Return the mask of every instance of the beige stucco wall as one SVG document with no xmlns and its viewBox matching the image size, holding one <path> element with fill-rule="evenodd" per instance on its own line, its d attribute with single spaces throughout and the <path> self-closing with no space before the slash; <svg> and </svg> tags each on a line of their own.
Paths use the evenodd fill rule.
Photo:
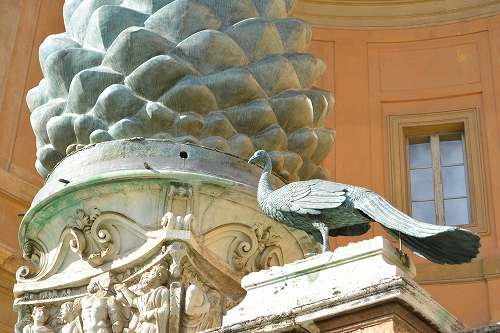
<svg viewBox="0 0 500 333">
<path fill-rule="evenodd" d="M 0 8 L 2 12 L 0 23 L 0 64 L 2 64 L 0 67 L 0 107 L 1 107 L 6 86 L 9 67 L 5 65 L 10 63 L 15 42 L 17 29 L 21 12 L 22 1 L 12 0 L 0 0 Z"/>
<path fill-rule="evenodd" d="M 299 1 L 297 16 L 310 20 L 315 27 L 311 52 L 325 60 L 328 68 L 319 85 L 335 94 L 337 102 L 328 124 L 337 130 L 337 141 L 327 163 L 334 180 L 372 188 L 387 197 L 391 197 L 388 155 L 388 142 L 386 118 L 388 114 L 467 107 L 478 107 L 481 111 L 481 129 L 488 215 L 488 231 L 483 235 L 483 248 L 480 257 L 473 264 L 457 267 L 436 266 L 416 257 L 417 279 L 431 293 L 434 298 L 470 327 L 482 326 L 500 320 L 500 275 L 500 255 L 498 225 L 500 218 L 500 178 L 494 176 L 494 170 L 500 169 L 500 124 L 498 114 L 500 97 L 500 72 L 500 16 L 479 17 L 469 16 L 465 21 L 457 19 L 451 24 L 433 26 L 428 21 L 425 27 L 414 29 L 399 29 L 393 25 L 390 30 L 363 30 L 357 25 L 356 29 L 334 28 L 335 11 L 327 12 L 315 6 L 329 2 Z M 35 140 L 29 121 L 30 114 L 25 101 L 27 91 L 38 84 L 42 76 L 38 61 L 38 47 L 47 36 L 64 30 L 62 15 L 63 0 L 0 0 L 0 227 L 0 281 L 0 313 L 9 314 L 0 317 L 0 332 L 8 332 L 16 320 L 12 307 L 11 292 L 16 268 L 21 265 L 21 251 L 17 242 L 17 231 L 21 218 L 16 214 L 26 211 L 43 180 L 35 171 Z M 404 66 L 404 61 L 380 64 L 377 60 L 380 55 L 400 53 L 399 59 L 404 59 L 408 51 L 417 50 L 431 56 L 444 45 L 459 48 L 471 53 L 468 60 L 478 60 L 470 63 L 471 82 L 456 88 L 451 87 L 446 78 L 441 77 L 438 85 L 431 89 L 423 86 L 411 86 L 412 100 L 405 100 L 405 91 L 398 91 L 398 66 Z M 452 76 L 456 54 L 443 52 L 441 60 L 443 64 L 448 64 Z M 420 82 L 436 82 L 434 72 L 418 72 Z M 332 245 L 339 246 L 361 239 L 356 237 L 332 240 Z M 364 238 L 385 234 L 379 227 L 375 226 Z M 360 21 L 359 12 L 350 16 L 347 10 L 345 17 Z M 381 85 L 380 77 L 384 77 L 384 84 L 397 82 L 395 86 Z M 459 299 L 448 296 L 453 294 L 462 295 Z M 416 83 L 409 76 L 405 82 Z"/>
</svg>

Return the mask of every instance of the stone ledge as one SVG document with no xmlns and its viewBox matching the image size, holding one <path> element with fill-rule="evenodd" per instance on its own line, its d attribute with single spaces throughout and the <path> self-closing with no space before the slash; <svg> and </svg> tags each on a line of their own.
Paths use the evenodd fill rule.
<svg viewBox="0 0 500 333">
<path fill-rule="evenodd" d="M 496 323 L 498 324 L 494 324 L 482 327 L 476 328 L 462 332 L 465 333 L 496 333 L 500 332 L 500 323 Z"/>
<path fill-rule="evenodd" d="M 230 311 L 224 318 L 222 327 L 206 332 L 277 332 L 286 331 L 321 332 L 316 323 L 340 317 L 348 313 L 383 307 L 393 303 L 404 308 L 409 315 L 429 329 L 416 330 L 413 332 L 461 332 L 464 325 L 431 298 L 429 294 L 417 285 L 412 279 L 415 273 L 414 267 L 411 261 L 401 260 L 399 253 L 390 242 L 380 237 L 370 240 L 352 244 L 342 248 L 280 267 L 274 267 L 269 270 L 250 274 L 242 280 L 242 287 L 248 291 L 242 303 Z"/>
</svg>

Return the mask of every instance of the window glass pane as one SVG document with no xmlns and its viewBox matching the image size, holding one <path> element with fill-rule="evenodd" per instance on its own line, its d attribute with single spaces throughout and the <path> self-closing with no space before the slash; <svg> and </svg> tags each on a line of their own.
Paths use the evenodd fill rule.
<svg viewBox="0 0 500 333">
<path fill-rule="evenodd" d="M 441 161 L 442 165 L 463 164 L 464 159 L 463 158 L 463 149 L 462 140 L 456 141 L 441 141 L 440 143 Z"/>
<path fill-rule="evenodd" d="M 417 220 L 428 223 L 432 224 L 436 224 L 436 220 L 435 211 L 434 201 L 426 201 L 422 202 L 412 202 L 412 217 Z"/>
<path fill-rule="evenodd" d="M 434 190 L 432 169 L 420 169 L 410 170 L 411 200 L 430 200 L 434 199 Z"/>
<path fill-rule="evenodd" d="M 467 196 L 466 183 L 464 165 L 460 166 L 442 167 L 442 173 L 444 196 L 446 198 Z"/>
<path fill-rule="evenodd" d="M 463 198 L 459 199 L 449 199 L 444 201 L 445 213 L 445 217 L 446 225 L 462 225 L 470 223 L 469 219 L 469 215 L 468 202 L 467 198 Z"/>
<path fill-rule="evenodd" d="M 431 147 L 430 142 L 424 143 L 412 144 L 410 140 L 409 151 L 410 168 L 426 167 L 430 167 L 432 165 L 431 152 Z"/>
</svg>

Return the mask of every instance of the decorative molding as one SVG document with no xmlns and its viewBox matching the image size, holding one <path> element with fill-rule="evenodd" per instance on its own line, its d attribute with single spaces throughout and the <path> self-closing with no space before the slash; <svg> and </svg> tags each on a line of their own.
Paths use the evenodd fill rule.
<svg viewBox="0 0 500 333">
<path fill-rule="evenodd" d="M 101 212 L 97 207 L 92 207 L 87 215 L 83 210 L 79 209 L 76 213 L 77 217 L 68 219 L 68 227 L 74 239 L 70 240 L 69 242 L 71 250 L 79 255 L 83 260 L 87 261 L 93 265 L 99 265 L 105 262 L 115 253 L 116 247 L 115 240 L 113 242 L 111 232 L 103 228 L 98 229 L 97 227 L 98 223 L 95 223 Z"/>
<path fill-rule="evenodd" d="M 467 1 L 453 0 L 432 1 L 428 0 L 374 0 L 370 1 L 358 0 L 351 1 L 341 0 L 300 0 L 297 5 L 293 16 L 307 21 L 314 27 L 341 29 L 360 30 L 395 29 L 422 27 L 461 22 L 500 14 L 500 0 L 471 0 Z"/>
</svg>

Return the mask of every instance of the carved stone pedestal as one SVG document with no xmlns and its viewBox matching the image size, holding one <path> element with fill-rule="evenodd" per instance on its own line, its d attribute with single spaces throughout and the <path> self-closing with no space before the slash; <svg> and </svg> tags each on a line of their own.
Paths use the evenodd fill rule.
<svg viewBox="0 0 500 333">
<path fill-rule="evenodd" d="M 222 328 L 206 331 L 211 333 L 222 332 L 361 332 L 365 333 L 394 332 L 427 332 L 461 332 L 464 325 L 431 298 L 429 294 L 417 285 L 412 279 L 415 275 L 415 267 L 406 255 L 401 256 L 391 243 L 381 237 L 377 237 L 371 240 L 352 244 L 329 252 L 265 271 L 250 274 L 242 279 L 242 286 L 247 292 L 246 299 L 225 315 Z"/>
<path fill-rule="evenodd" d="M 25 257 L 33 267 L 23 267 L 18 271 L 14 307 L 19 313 L 16 333 L 62 332 L 67 333 L 154 333 L 195 332 L 220 325 L 222 315 L 241 301 L 246 293 L 240 286 L 241 278 L 249 273 L 302 259 L 306 254 L 319 251 L 316 243 L 304 232 L 287 228 L 266 217 L 257 206 L 256 189 L 261 170 L 243 159 L 198 146 L 158 140 L 133 139 L 109 142 L 88 146 L 67 157 L 54 169 L 23 219 L 19 234 Z M 282 181 L 275 177 L 274 182 L 278 184 Z"/>
</svg>

